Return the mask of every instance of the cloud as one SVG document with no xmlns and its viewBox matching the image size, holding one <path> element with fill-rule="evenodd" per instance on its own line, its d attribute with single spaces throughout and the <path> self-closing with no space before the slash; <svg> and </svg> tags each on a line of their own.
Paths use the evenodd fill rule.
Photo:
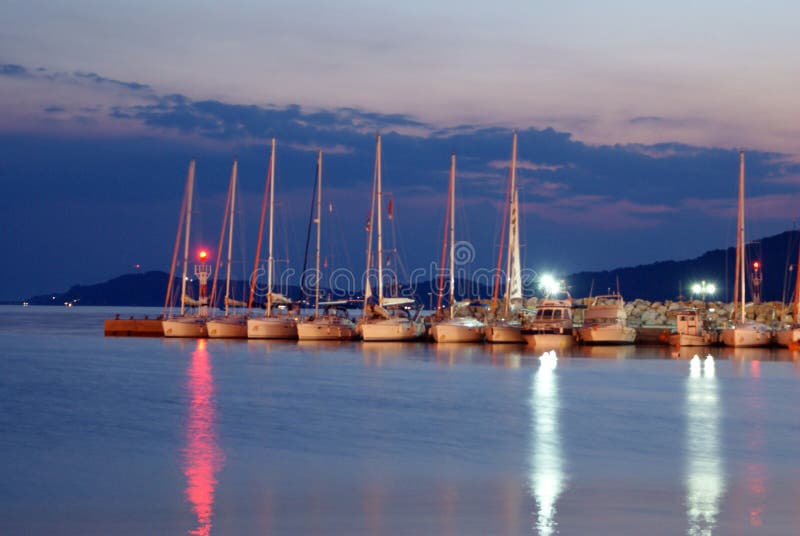
<svg viewBox="0 0 800 536">
<path fill-rule="evenodd" d="M 517 170 L 542 171 L 550 171 L 552 172 L 561 170 L 569 166 L 565 164 L 544 164 L 536 163 L 532 161 L 523 159 L 518 159 L 516 163 Z M 508 169 L 510 166 L 510 160 L 494 160 L 488 163 L 488 166 L 497 169 Z"/>
<path fill-rule="evenodd" d="M 662 123 L 666 120 L 664 118 L 657 116 L 637 116 L 637 117 L 630 118 L 628 122 L 632 124 L 655 123 Z"/>
<path fill-rule="evenodd" d="M 345 146 L 340 144 L 330 145 L 326 145 L 312 142 L 308 144 L 294 143 L 288 143 L 286 146 L 291 149 L 306 152 L 316 152 L 321 150 L 325 155 L 346 155 L 351 154 L 355 151 L 354 148 Z"/>
<path fill-rule="evenodd" d="M 564 191 L 569 189 L 569 185 L 565 183 L 552 181 L 545 181 L 537 179 L 520 178 L 518 181 L 519 189 L 527 192 L 531 195 L 538 197 L 552 198 L 560 196 Z"/>
<path fill-rule="evenodd" d="M 474 181 L 490 181 L 498 183 L 504 181 L 504 176 L 497 173 L 482 171 L 457 171 L 456 173 L 457 179 L 464 179 Z"/>
<path fill-rule="evenodd" d="M 783 221 L 787 222 L 795 220 L 800 216 L 800 195 L 796 194 L 789 195 L 783 194 L 769 194 L 758 196 L 752 196 L 745 199 L 745 216 L 748 221 Z M 738 202 L 734 196 L 730 198 L 716 198 L 708 199 L 688 198 L 683 200 L 682 207 L 686 212 L 735 222 L 737 216 Z"/>
<path fill-rule="evenodd" d="M 28 75 L 28 72 L 26 68 L 20 65 L 12 64 L 4 64 L 0 66 L 0 76 L 19 77 Z"/>
<path fill-rule="evenodd" d="M 626 199 L 619 199 L 601 195 L 574 195 L 563 198 L 544 202 L 529 202 L 521 203 L 523 214 L 527 214 L 564 225 L 577 226 L 591 225 L 596 228 L 606 230 L 619 230 L 633 227 L 655 227 L 665 222 L 662 217 L 673 213 L 678 210 L 665 204 L 651 204 L 639 203 Z"/>
<path fill-rule="evenodd" d="M 462 208 L 459 233 L 489 255 L 498 237 L 512 136 L 510 128 L 464 124 L 446 128 L 409 115 L 349 107 L 316 108 L 292 104 L 228 102 L 160 91 L 145 83 L 118 81 L 98 74 L 40 71 L 23 67 L 0 69 L 0 84 L 17 92 L 14 99 L 27 104 L 0 115 L 0 210 L 0 222 L 15 229 L 14 257 L 33 258 L 46 249 L 50 258 L 68 259 L 63 270 L 67 283 L 100 278 L 70 253 L 77 239 L 65 237 L 54 246 L 42 229 L 60 228 L 64 205 L 82 206 L 80 241 L 99 243 L 105 235 L 148 237 L 137 246 L 117 242 L 103 263 L 112 275 L 134 257 L 161 268 L 173 247 L 163 229 L 173 229 L 188 159 L 197 158 L 198 214 L 197 235 L 207 241 L 216 240 L 219 213 L 233 157 L 239 160 L 242 212 L 249 217 L 241 226 L 252 238 L 263 187 L 271 136 L 278 139 L 276 196 L 286 215 L 288 258 L 301 260 L 307 222 L 310 191 L 314 181 L 314 150 L 325 151 L 325 198 L 336 203 L 340 225 L 336 232 L 346 244 L 337 254 L 360 265 L 363 225 L 373 173 L 375 134 L 382 131 L 384 191 L 392 191 L 399 233 L 411 238 L 412 248 L 403 251 L 409 266 L 421 266 L 438 257 L 451 151 L 458 155 L 458 204 Z M 622 256 L 629 262 L 675 257 L 719 246 L 735 220 L 738 150 L 676 143 L 591 145 L 555 128 L 518 127 L 518 175 L 525 233 L 535 229 L 536 245 L 526 251 L 583 268 L 590 265 L 616 266 Z M 800 164 L 792 155 L 761 151 L 747 152 L 748 220 L 756 222 L 762 235 L 793 219 L 798 200 L 793 194 Z M 124 218 L 105 217 L 103 235 L 91 228 L 99 213 L 136 215 Z M 4 119 L 24 108 L 16 124 Z M 493 265 L 494 259 L 478 259 L 475 265 Z"/>
<path fill-rule="evenodd" d="M 44 80 L 61 84 L 86 84 L 94 86 L 103 86 L 135 92 L 153 93 L 153 88 L 149 85 L 136 82 L 123 81 L 102 76 L 93 72 L 73 71 L 75 72 L 55 71 L 45 68 L 39 68 L 32 70 L 20 65 L 12 64 L 2 64 L 0 68 L 0 76 L 13 77 L 25 77 L 31 79 Z"/>
<path fill-rule="evenodd" d="M 764 179 L 764 182 L 775 184 L 783 185 L 796 186 L 800 185 L 800 174 L 787 174 L 785 175 L 780 175 L 773 177 L 768 177 Z"/>
<path fill-rule="evenodd" d="M 87 73 L 78 71 L 70 74 L 64 73 L 59 73 L 55 76 L 73 77 L 79 80 L 84 80 L 94 84 L 114 86 L 137 92 L 143 91 L 146 92 L 152 92 L 152 88 L 148 85 L 135 82 L 128 82 L 104 77 L 92 72 Z"/>
</svg>

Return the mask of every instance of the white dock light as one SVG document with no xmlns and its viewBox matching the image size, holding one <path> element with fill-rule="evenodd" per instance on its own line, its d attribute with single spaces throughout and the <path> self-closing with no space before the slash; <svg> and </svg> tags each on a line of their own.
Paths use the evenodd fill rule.
<svg viewBox="0 0 800 536">
<path fill-rule="evenodd" d="M 717 291 L 715 284 L 711 283 L 707 283 L 706 281 L 702 281 L 698 283 L 694 283 L 691 287 L 692 295 L 700 295 L 704 302 L 707 296 L 712 296 Z"/>
<path fill-rule="evenodd" d="M 539 281 L 539 286 L 544 290 L 547 295 L 552 295 L 557 293 L 561 291 L 561 285 L 559 281 L 554 278 L 551 274 L 543 274 Z"/>
</svg>

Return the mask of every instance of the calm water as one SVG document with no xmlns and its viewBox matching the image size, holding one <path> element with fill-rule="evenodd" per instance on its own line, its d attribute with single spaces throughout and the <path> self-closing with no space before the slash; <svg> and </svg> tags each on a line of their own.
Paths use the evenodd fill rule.
<svg viewBox="0 0 800 536">
<path fill-rule="evenodd" d="M 660 348 L 584 349 L 553 362 L 518 347 L 343 343 L 339 344 L 103 338 L 102 319 L 121 309 L 4 307 L 0 317 L 0 534 L 226 534 L 458 534 L 795 534 L 800 532 L 800 369 L 793 353 L 775 350 L 713 351 L 713 360 L 693 361 Z"/>
</svg>

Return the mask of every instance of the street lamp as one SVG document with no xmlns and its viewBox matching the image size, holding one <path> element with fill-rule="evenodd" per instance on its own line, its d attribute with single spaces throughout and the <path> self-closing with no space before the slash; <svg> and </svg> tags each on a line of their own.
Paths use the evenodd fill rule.
<svg viewBox="0 0 800 536">
<path fill-rule="evenodd" d="M 540 286 L 547 296 L 550 296 L 561 292 L 562 288 L 561 282 L 555 279 L 551 274 L 545 274 L 541 276 L 539 283 Z"/>
<path fill-rule="evenodd" d="M 707 295 L 712 297 L 716 290 L 716 286 L 712 283 L 707 283 L 706 281 L 702 281 L 699 283 L 694 283 L 691 288 L 693 297 L 696 295 L 700 295 L 702 300 L 705 301 Z"/>
</svg>

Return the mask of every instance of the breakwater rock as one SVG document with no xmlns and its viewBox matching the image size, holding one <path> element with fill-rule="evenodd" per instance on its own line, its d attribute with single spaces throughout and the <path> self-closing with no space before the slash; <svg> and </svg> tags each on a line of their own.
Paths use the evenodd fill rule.
<svg viewBox="0 0 800 536">
<path fill-rule="evenodd" d="M 706 318 L 712 327 L 722 327 L 733 318 L 737 309 L 734 304 L 715 301 L 692 300 L 684 301 L 652 301 L 637 299 L 625 303 L 625 310 L 628 317 L 628 324 L 633 327 L 648 326 L 675 326 L 677 312 L 683 309 L 694 308 L 705 312 Z M 780 325 L 793 322 L 793 305 L 787 305 L 780 302 L 767 302 L 757 304 L 748 302 L 745 307 L 746 319 L 755 321 L 776 327 Z M 575 304 L 580 307 L 592 304 L 593 298 L 574 299 Z M 578 323 L 582 323 L 584 309 L 578 307 L 574 312 L 574 320 Z M 534 308 L 542 299 L 533 298 L 525 304 L 530 308 Z"/>
</svg>

